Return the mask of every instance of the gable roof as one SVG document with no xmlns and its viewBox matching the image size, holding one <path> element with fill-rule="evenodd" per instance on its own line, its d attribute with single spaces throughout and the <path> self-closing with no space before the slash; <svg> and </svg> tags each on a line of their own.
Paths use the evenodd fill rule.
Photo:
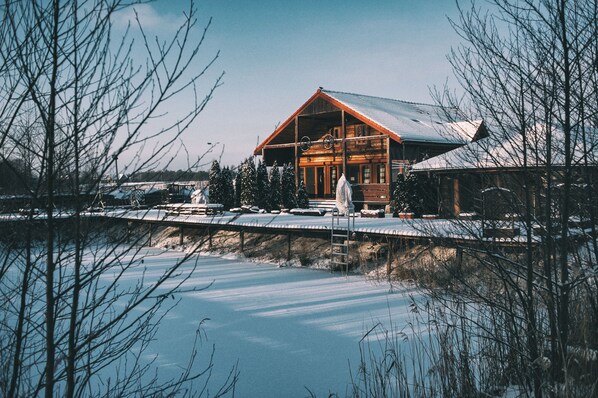
<svg viewBox="0 0 598 398">
<path fill-rule="evenodd" d="M 301 114 L 311 103 L 320 98 L 328 102 L 365 123 L 388 135 L 397 142 L 413 142 L 447 144 L 464 144 L 475 139 L 483 123 L 481 120 L 453 122 L 455 115 L 446 115 L 446 110 L 438 106 L 344 92 L 325 90 L 320 88 L 295 112 L 256 148 L 255 153 L 257 154 L 276 136 L 293 122 L 295 117 Z"/>
<path fill-rule="evenodd" d="M 509 137 L 502 139 L 493 135 L 426 160 L 412 166 L 411 170 L 416 172 L 513 169 L 522 168 L 524 164 L 524 146 L 527 153 L 527 167 L 542 167 L 547 165 L 549 161 L 552 166 L 560 167 L 565 165 L 564 136 L 562 129 L 556 128 L 551 128 L 551 147 L 550 160 L 548 157 L 547 126 L 539 124 L 528 129 L 526 143 L 521 134 L 514 134 Z M 573 131 L 573 142 L 571 150 L 573 166 L 583 165 L 586 160 L 591 165 L 598 165 L 598 130 L 591 128 L 586 130 L 583 136 L 580 131 Z"/>
</svg>

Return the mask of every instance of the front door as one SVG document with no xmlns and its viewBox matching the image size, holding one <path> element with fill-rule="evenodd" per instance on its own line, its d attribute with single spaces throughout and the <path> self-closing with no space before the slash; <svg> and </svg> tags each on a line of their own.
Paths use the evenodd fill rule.
<svg viewBox="0 0 598 398">
<path fill-rule="evenodd" d="M 322 167 L 317 167 L 316 170 L 317 196 L 320 197 L 324 197 L 325 194 L 324 189 L 325 185 L 324 180 L 324 168 Z"/>
<path fill-rule="evenodd" d="M 315 171 L 313 167 L 309 167 L 305 168 L 305 181 L 304 181 L 306 189 L 310 198 L 313 198 L 317 196 L 316 185 L 315 181 L 314 180 L 314 171 Z"/>
</svg>

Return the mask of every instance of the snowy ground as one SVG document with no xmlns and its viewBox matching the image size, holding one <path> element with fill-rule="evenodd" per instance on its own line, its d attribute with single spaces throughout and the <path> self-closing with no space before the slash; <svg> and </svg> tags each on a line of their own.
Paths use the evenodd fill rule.
<svg viewBox="0 0 598 398">
<path fill-rule="evenodd" d="M 348 391 L 350 379 L 349 363 L 354 373 L 359 361 L 359 341 L 367 330 L 379 322 L 389 327 L 391 322 L 397 330 L 405 327 L 409 319 L 410 295 L 421 296 L 411 285 L 394 286 L 392 291 L 388 283 L 367 281 L 363 276 L 343 276 L 323 271 L 295 268 L 278 268 L 273 265 L 243 262 L 233 258 L 199 256 L 197 269 L 187 286 L 203 286 L 213 283 L 206 291 L 183 294 L 181 302 L 163 322 L 155 342 L 151 346 L 147 358 L 159 353 L 157 363 L 166 374 L 185 364 L 199 321 L 209 318 L 203 326 L 208 338 L 204 342 L 203 354 L 207 355 L 212 344 L 216 346 L 215 364 L 212 385 L 222 381 L 237 361 L 240 376 L 235 395 L 239 397 L 297 397 L 310 396 L 307 388 L 319 397 L 327 397 L 329 392 L 335 392 L 342 396 Z M 145 266 L 157 273 L 183 253 L 151 249 L 152 253 L 160 255 L 146 257 Z M 130 283 L 136 283 L 138 275 L 131 274 Z"/>
</svg>

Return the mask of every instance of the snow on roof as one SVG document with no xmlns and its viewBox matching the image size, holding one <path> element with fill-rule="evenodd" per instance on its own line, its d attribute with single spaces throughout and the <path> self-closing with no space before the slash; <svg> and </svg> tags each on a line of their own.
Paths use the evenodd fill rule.
<svg viewBox="0 0 598 398">
<path fill-rule="evenodd" d="M 528 130 L 526 143 L 521 134 L 514 134 L 509 137 L 497 137 L 493 135 L 413 165 L 411 170 L 415 172 L 456 170 L 521 168 L 524 164 L 524 144 L 526 144 L 527 152 L 527 167 L 540 167 L 548 164 L 547 128 L 543 125 L 536 125 Z M 590 164 L 598 165 L 598 129 L 586 129 L 584 137 L 581 130 L 572 132 L 572 139 L 574 143 L 572 147 L 572 165 L 579 164 L 586 159 Z M 565 165 L 564 140 L 563 129 L 551 128 L 551 145 L 550 164 L 554 166 L 561 166 Z"/>
<path fill-rule="evenodd" d="M 453 144 L 463 144 L 473 139 L 481 124 L 482 120 L 452 122 L 446 114 L 446 110 L 438 106 L 370 96 L 322 89 L 321 92 L 339 102 L 343 105 L 395 134 L 401 141 L 446 143 Z M 451 115 L 452 120 L 456 115 Z"/>
</svg>

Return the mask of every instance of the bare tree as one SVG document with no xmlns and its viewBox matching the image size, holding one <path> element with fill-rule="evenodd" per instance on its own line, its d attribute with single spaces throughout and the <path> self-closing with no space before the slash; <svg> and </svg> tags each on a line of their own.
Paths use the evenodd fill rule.
<svg viewBox="0 0 598 398">
<path fill-rule="evenodd" d="M 483 278 L 476 279 L 460 274 L 462 293 L 481 305 L 478 309 L 487 315 L 485 322 L 476 319 L 482 337 L 501 354 L 492 365 L 499 380 L 521 386 L 528 395 L 554 395 L 595 394 L 597 368 L 587 355 L 598 347 L 595 325 L 598 321 L 595 266 L 598 250 L 596 230 L 596 186 L 598 130 L 598 67 L 598 2 L 590 0 L 570 2 L 563 0 L 491 0 L 485 9 L 474 3 L 461 9 L 460 18 L 452 23 L 465 43 L 448 56 L 465 93 L 465 97 L 457 98 L 447 90 L 435 92 L 437 100 L 452 110 L 456 108 L 472 120 L 483 118 L 490 132 L 489 137 L 442 158 L 451 168 L 463 170 L 457 178 L 474 182 L 462 187 L 472 190 L 460 196 L 478 200 L 477 212 L 482 216 L 482 224 L 455 220 L 460 230 L 477 238 L 477 245 L 458 248 L 475 263 L 476 273 L 482 269 Z M 521 233 L 516 238 L 495 235 L 501 231 L 484 228 L 484 220 L 507 221 Z M 523 242 L 524 252 L 506 251 L 504 242 Z M 491 213 L 501 201 L 506 210 L 501 215 Z M 483 191 L 494 188 L 494 196 L 484 198 Z"/>
<path fill-rule="evenodd" d="M 102 231 L 112 226 L 91 220 L 85 209 L 101 181 L 110 173 L 118 159 L 133 159 L 126 166 L 129 173 L 175 158 L 173 152 L 184 131 L 196 120 L 220 83 L 221 75 L 204 88 L 202 79 L 219 55 L 212 55 L 198 68 L 200 53 L 210 22 L 198 30 L 196 12 L 192 0 L 181 24 L 169 39 L 149 37 L 138 17 L 121 38 L 116 36 L 113 22 L 118 13 L 139 3 L 118 0 L 3 2 L 0 35 L 0 160 L 25 159 L 27 172 L 19 174 L 31 197 L 31 209 L 1 240 L 0 296 L 3 303 L 0 316 L 0 363 L 0 390 L 4 396 L 111 396 L 200 395 L 202 384 L 188 391 L 190 381 L 208 379 L 211 361 L 201 369 L 196 362 L 197 347 L 190 347 L 190 362 L 178 379 L 163 380 L 153 375 L 152 366 L 139 359 L 168 307 L 166 299 L 180 291 L 194 266 L 185 255 L 154 278 L 146 274 L 144 240 L 123 234 L 107 237 Z M 155 123 L 172 102 L 183 95 L 190 107 L 171 124 Z M 235 382 L 235 371 L 215 395 L 225 394 Z M 135 272 L 140 281 L 127 288 L 121 281 Z M 43 214 L 35 215 L 34 206 L 43 206 Z"/>
</svg>

